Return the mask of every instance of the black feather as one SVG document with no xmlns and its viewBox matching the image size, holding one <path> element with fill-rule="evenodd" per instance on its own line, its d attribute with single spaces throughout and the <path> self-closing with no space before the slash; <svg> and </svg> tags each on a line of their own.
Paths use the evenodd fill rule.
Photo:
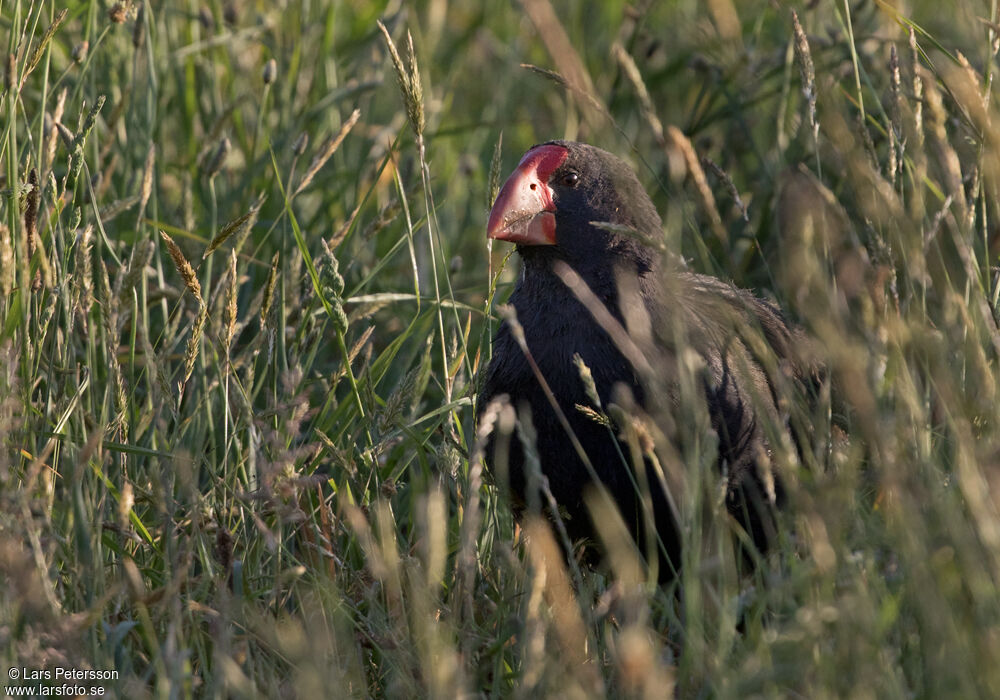
<svg viewBox="0 0 1000 700">
<path fill-rule="evenodd" d="M 764 476 L 770 448 L 760 412 L 779 425 L 779 390 L 773 378 L 780 371 L 797 387 L 807 386 L 816 370 L 803 358 L 803 335 L 788 324 L 776 307 L 715 278 L 671 269 L 644 241 L 662 238 L 661 218 L 630 167 L 615 156 L 586 144 L 558 141 L 570 154 L 549 180 L 556 209 L 556 246 L 518 246 L 524 271 L 509 299 L 523 328 L 528 348 L 598 476 L 616 503 L 644 552 L 649 537 L 659 537 L 663 577 L 667 579 L 680 563 L 680 536 L 667 493 L 647 461 L 656 533 L 643 533 L 640 500 L 624 456 L 630 453 L 607 429 L 577 407 L 592 405 L 573 359 L 578 354 L 592 372 L 602 407 L 606 409 L 624 388 L 646 414 L 668 417 L 677 410 L 676 365 L 686 349 L 694 350 L 705 365 L 700 375 L 712 428 L 719 437 L 719 462 L 727 472 L 727 508 L 747 530 L 757 547 L 764 550 L 774 533 L 773 508 L 781 499 L 781 489 Z M 490 401 L 504 394 L 515 408 L 530 410 L 541 468 L 573 538 L 593 538 L 594 528 L 583 498 L 592 479 L 512 333 L 510 324 L 504 321 L 493 340 L 493 356 L 476 403 L 480 417 Z M 559 260 L 577 273 L 645 355 L 647 375 L 627 360 L 622 348 L 557 274 Z M 515 437 L 506 452 L 506 474 L 516 508 L 523 508 L 528 496 L 524 451 Z M 495 457 L 496 438 L 487 445 L 486 457 L 494 472 L 505 469 Z"/>
</svg>

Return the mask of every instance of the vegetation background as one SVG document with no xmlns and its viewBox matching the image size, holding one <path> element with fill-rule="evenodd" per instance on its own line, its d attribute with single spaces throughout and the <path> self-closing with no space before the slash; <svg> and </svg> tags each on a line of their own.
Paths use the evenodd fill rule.
<svg viewBox="0 0 1000 700">
<path fill-rule="evenodd" d="M 999 42 L 997 0 L 643 1 L 351 2 L 0 0 L 4 79 L 0 108 L 0 651 L 3 667 L 116 669 L 107 694 L 122 697 L 790 696 L 967 697 L 1000 695 L 1000 377 L 997 99 L 993 87 Z M 650 583 L 627 555 L 612 563 L 613 573 L 565 571 L 546 530 L 532 522 L 526 539 L 479 463 L 473 406 L 477 373 L 488 359 L 494 299 L 504 300 L 517 266 L 484 240 L 485 219 L 498 183 L 529 145 L 555 137 L 590 141 L 632 161 L 664 218 L 664 245 L 691 266 L 775 299 L 820 341 L 839 399 L 825 402 L 851 437 L 837 447 L 826 415 L 806 427 L 828 448 L 782 464 L 791 487 L 783 544 L 751 577 L 736 574 L 719 510 L 711 444 L 689 444 L 684 596 Z"/>
</svg>

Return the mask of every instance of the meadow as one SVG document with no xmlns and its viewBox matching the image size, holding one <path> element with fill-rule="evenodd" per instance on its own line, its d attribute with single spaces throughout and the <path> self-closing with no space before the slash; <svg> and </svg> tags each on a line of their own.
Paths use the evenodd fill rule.
<svg viewBox="0 0 1000 700">
<path fill-rule="evenodd" d="M 889 697 L 1000 697 L 1000 114 L 993 90 L 1000 36 L 997 0 L 833 0 L 821 2 L 766 0 L 387 2 L 0 0 L 0 474 L 0 665 L 4 670 L 113 669 L 118 677 L 98 684 L 110 697 Z M 692 427 L 673 448 L 682 472 L 685 560 L 679 580 L 660 587 L 610 527 L 611 563 L 596 570 L 564 560 L 543 518 L 515 522 L 506 497 L 484 465 L 474 409 L 477 384 L 518 265 L 509 245 L 486 242 L 486 219 L 499 185 L 530 145 L 556 137 L 588 141 L 631 161 L 664 219 L 661 247 L 693 270 L 718 276 L 778 303 L 816 341 L 829 376 L 818 405 L 795 420 L 811 449 L 782 446 L 774 460 L 789 489 L 779 545 L 749 571 L 738 565 L 697 398 L 679 411 Z M 30 682 L 2 673 L 8 691 Z"/>
</svg>

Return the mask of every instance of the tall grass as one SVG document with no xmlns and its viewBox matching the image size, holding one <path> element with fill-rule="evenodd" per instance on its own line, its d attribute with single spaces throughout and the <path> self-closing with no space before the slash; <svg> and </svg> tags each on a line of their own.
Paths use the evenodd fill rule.
<svg viewBox="0 0 1000 700">
<path fill-rule="evenodd" d="M 899 3 L 743 3 L 432 3 L 74 2 L 0 0 L 5 82 L 0 97 L 0 644 L 4 667 L 115 669 L 120 677 L 100 685 L 117 697 L 523 696 L 995 696 L 1000 693 L 1000 456 L 997 208 L 1000 158 L 994 81 L 1000 19 L 995 2 Z M 793 427 L 814 437 L 815 451 L 779 450 L 790 494 L 781 546 L 750 575 L 739 575 L 720 513 L 710 437 L 694 430 L 677 454 L 687 480 L 683 594 L 648 584 L 621 532 L 609 527 L 610 570 L 565 569 L 555 535 L 539 520 L 518 525 L 481 462 L 483 435 L 512 415 L 472 416 L 476 382 L 517 264 L 484 244 L 485 218 L 499 178 L 532 143 L 557 137 L 587 140 L 632 160 L 664 218 L 664 246 L 690 265 L 777 300 L 817 340 L 833 389 Z M 696 426 L 694 403 L 679 413 Z"/>
</svg>

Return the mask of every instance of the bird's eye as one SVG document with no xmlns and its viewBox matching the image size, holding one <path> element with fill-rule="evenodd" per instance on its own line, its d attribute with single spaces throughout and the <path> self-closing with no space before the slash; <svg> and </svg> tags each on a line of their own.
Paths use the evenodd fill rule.
<svg viewBox="0 0 1000 700">
<path fill-rule="evenodd" d="M 562 184 L 563 184 L 569 187 L 575 187 L 579 181 L 579 177 L 577 173 L 573 172 L 569 172 L 562 176 Z"/>
</svg>

